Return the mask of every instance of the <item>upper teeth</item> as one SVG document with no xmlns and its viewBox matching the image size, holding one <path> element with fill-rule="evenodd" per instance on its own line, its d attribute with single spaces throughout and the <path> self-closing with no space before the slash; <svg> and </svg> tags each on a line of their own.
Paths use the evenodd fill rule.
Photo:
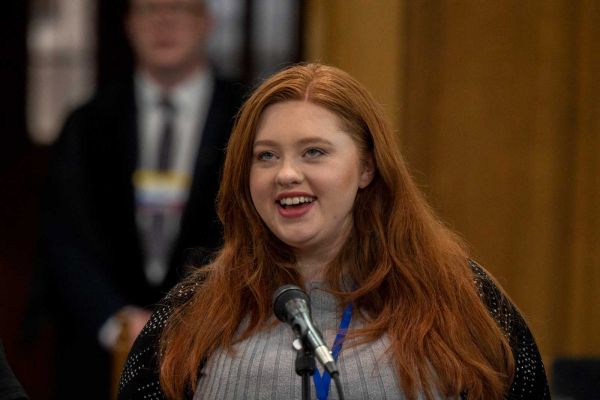
<svg viewBox="0 0 600 400">
<path fill-rule="evenodd" d="M 307 203 L 311 202 L 315 199 L 311 197 L 300 196 L 298 197 L 292 197 L 280 199 L 279 201 L 281 205 L 294 205 L 302 203 Z"/>
</svg>

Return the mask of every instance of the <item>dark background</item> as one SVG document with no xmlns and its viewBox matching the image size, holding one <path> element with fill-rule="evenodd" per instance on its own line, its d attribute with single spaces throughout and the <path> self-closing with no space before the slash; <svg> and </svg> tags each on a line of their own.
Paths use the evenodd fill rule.
<svg viewBox="0 0 600 400">
<path fill-rule="evenodd" d="M 27 29 L 30 1 L 20 0 L 3 1 L 4 10 L 0 15 L 0 235 L 0 335 L 12 368 L 31 399 L 43 399 L 51 397 L 52 388 L 51 373 L 53 365 L 51 356 L 54 346 L 54 330 L 51 324 L 46 324 L 37 337 L 25 339 L 22 329 L 33 273 L 39 210 L 47 165 L 51 152 L 48 146 L 33 144 L 29 138 L 26 121 L 27 55 Z M 122 27 L 122 19 L 126 4 L 124 0 L 98 0 L 96 59 L 96 84 L 102 85 L 132 70 L 132 55 Z M 244 22 L 244 34 L 242 80 L 250 82 L 254 75 L 252 57 L 249 44 L 252 36 L 252 25 L 249 11 L 254 2 L 246 0 L 246 11 Z M 301 39 L 297 39 L 296 54 L 292 62 L 300 60 Z"/>
</svg>

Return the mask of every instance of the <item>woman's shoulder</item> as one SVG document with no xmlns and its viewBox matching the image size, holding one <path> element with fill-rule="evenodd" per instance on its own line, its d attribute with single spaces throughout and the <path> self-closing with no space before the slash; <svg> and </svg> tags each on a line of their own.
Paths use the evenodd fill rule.
<svg viewBox="0 0 600 400">
<path fill-rule="evenodd" d="M 119 399 L 143 399 L 147 398 L 158 399 L 164 399 L 159 380 L 159 367 L 160 339 L 167 322 L 176 308 L 190 300 L 202 284 L 198 281 L 188 280 L 180 283 L 170 290 L 160 303 L 158 303 L 148 322 L 140 333 L 132 347 L 122 371 L 119 386 Z"/>
<path fill-rule="evenodd" d="M 529 331 L 527 324 L 517 308 L 504 291 L 491 275 L 480 265 L 473 260 L 469 260 L 469 265 L 473 273 L 474 282 L 480 297 L 493 318 L 509 341 L 510 344 L 513 349 L 522 344 L 521 339 L 525 330 Z"/>
<path fill-rule="evenodd" d="M 471 268 L 473 275 L 473 279 L 479 295 L 494 319 L 505 333 L 512 332 L 512 317 L 518 312 L 503 290 L 491 275 L 479 264 L 473 260 L 468 260 L 469 267 Z"/>
<path fill-rule="evenodd" d="M 518 309 L 490 274 L 480 265 L 473 260 L 469 260 L 469 265 L 472 271 L 475 285 L 483 302 L 507 339 L 512 351 L 516 365 L 513 381 L 509 391 L 509 399 L 549 399 L 550 395 L 544 366 L 535 340 L 525 320 Z"/>
<path fill-rule="evenodd" d="M 150 319 L 141 332 L 135 342 L 148 338 L 154 341 L 159 340 L 163 329 L 176 308 L 190 300 L 196 292 L 200 286 L 200 282 L 195 282 L 190 280 L 186 280 L 178 284 L 170 290 L 167 294 L 156 306 L 152 314 Z M 131 353 L 136 349 L 135 343 Z"/>
</svg>

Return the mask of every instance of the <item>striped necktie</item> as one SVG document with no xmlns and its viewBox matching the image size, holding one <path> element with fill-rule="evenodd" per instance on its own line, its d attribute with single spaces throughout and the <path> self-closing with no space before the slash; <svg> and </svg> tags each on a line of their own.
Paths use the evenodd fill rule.
<svg viewBox="0 0 600 400">
<path fill-rule="evenodd" d="M 163 116 L 163 127 L 158 150 L 158 170 L 163 171 L 170 170 L 171 164 L 173 142 L 173 129 L 175 114 L 175 108 L 168 96 L 163 96 L 160 101 L 160 106 Z"/>
<path fill-rule="evenodd" d="M 152 220 L 150 236 L 150 248 L 148 249 L 148 257 L 152 260 L 147 267 L 146 273 L 150 283 L 157 285 L 161 283 L 164 278 L 168 268 L 170 248 L 167 235 L 166 220 L 167 216 L 165 211 L 160 210 L 153 215 Z M 173 156 L 172 152 L 174 137 L 174 131 L 175 107 L 173 103 L 167 96 L 163 96 L 159 103 L 163 118 L 163 122 L 162 131 L 159 143 L 157 162 L 156 166 L 157 172 L 167 172 L 171 169 L 171 165 Z"/>
</svg>

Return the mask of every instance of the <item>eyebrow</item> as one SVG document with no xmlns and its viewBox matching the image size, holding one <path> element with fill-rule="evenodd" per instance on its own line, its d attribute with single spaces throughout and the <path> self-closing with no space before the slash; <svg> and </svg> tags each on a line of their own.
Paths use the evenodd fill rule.
<svg viewBox="0 0 600 400">
<path fill-rule="evenodd" d="M 297 141 L 296 144 L 301 145 L 319 144 L 324 145 L 333 145 L 329 140 L 319 137 L 307 137 Z M 255 141 L 253 145 L 254 147 L 261 146 L 276 146 L 279 144 L 275 141 L 266 139 L 264 140 L 259 140 Z"/>
</svg>

